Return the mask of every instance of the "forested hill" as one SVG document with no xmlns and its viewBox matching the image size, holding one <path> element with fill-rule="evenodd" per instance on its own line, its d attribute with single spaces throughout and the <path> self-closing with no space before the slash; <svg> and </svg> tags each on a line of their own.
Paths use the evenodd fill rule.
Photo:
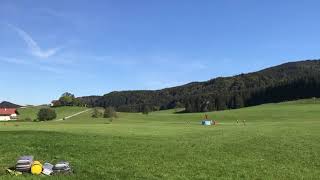
<svg viewBox="0 0 320 180">
<path fill-rule="evenodd" d="M 11 103 L 11 102 L 4 101 L 0 103 L 0 108 L 19 108 L 22 106 L 15 104 Z"/>
<path fill-rule="evenodd" d="M 199 112 L 239 108 L 273 102 L 278 102 L 303 98 L 320 97 L 320 60 L 308 60 L 306 61 L 292 62 L 269 68 L 256 72 L 229 77 L 220 77 L 208 81 L 191 83 L 181 86 L 153 91 L 126 91 L 114 92 L 101 96 L 81 97 L 80 99 L 91 106 L 100 106 L 104 107 L 111 106 L 115 107 L 119 111 L 134 112 L 141 111 L 145 108 L 149 108 L 154 110 L 175 108 L 176 107 L 185 107 L 187 112 Z"/>
</svg>

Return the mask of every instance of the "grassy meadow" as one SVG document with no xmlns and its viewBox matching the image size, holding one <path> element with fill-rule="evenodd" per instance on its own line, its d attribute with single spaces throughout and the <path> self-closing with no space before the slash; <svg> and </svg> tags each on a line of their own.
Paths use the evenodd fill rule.
<svg viewBox="0 0 320 180">
<path fill-rule="evenodd" d="M 47 108 L 44 106 L 35 106 L 37 107 L 22 108 L 18 109 L 19 116 L 19 120 L 23 120 L 28 119 L 34 120 L 37 119 L 37 115 L 38 111 L 42 108 Z M 87 109 L 84 107 L 55 107 L 57 108 L 52 108 L 56 110 L 57 118 L 55 119 L 61 119 L 68 116 L 84 110 Z"/>
<path fill-rule="evenodd" d="M 50 179 L 178 179 L 308 179 L 319 179 L 320 175 L 320 100 L 302 100 L 298 101 L 264 105 L 241 109 L 207 113 L 211 119 L 218 120 L 218 125 L 209 127 L 201 126 L 200 122 L 205 113 L 180 114 L 173 110 L 155 112 L 145 115 L 138 113 L 119 113 L 119 118 L 112 121 L 102 118 L 92 119 L 90 111 L 64 121 L 38 122 L 20 122 L 0 123 L 0 179 L 36 179 L 40 177 L 29 175 L 11 177 L 5 173 L 6 168 L 13 166 L 17 158 L 22 155 L 34 155 L 37 160 L 54 163 L 59 160 L 66 160 L 70 162 L 75 174 L 68 176 L 41 177 Z M 58 117 L 62 118 L 83 110 L 72 107 L 64 107 L 57 110 Z M 19 110 L 20 116 L 25 117 L 35 118 L 37 110 L 35 108 Z M 241 122 L 246 120 L 246 126 Z"/>
</svg>

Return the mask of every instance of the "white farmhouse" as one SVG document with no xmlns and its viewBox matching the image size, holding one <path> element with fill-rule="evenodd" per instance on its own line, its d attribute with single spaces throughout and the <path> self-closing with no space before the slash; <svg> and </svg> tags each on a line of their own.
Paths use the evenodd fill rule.
<svg viewBox="0 0 320 180">
<path fill-rule="evenodd" d="M 17 110 L 14 108 L 0 108 L 0 121 L 5 121 L 16 120 L 17 118 Z"/>
</svg>

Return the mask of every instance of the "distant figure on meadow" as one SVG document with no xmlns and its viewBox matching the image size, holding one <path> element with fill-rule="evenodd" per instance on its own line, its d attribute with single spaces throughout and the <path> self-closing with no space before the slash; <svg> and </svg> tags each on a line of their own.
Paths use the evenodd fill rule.
<svg viewBox="0 0 320 180">
<path fill-rule="evenodd" d="M 244 127 L 246 124 L 246 120 L 243 120 Z"/>
</svg>

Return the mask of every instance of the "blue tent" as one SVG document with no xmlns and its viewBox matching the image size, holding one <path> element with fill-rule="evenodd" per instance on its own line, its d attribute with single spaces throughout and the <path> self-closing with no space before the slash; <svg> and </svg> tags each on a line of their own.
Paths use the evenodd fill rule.
<svg viewBox="0 0 320 180">
<path fill-rule="evenodd" d="M 211 120 L 202 120 L 202 125 L 209 126 L 213 125 L 213 121 Z"/>
</svg>

